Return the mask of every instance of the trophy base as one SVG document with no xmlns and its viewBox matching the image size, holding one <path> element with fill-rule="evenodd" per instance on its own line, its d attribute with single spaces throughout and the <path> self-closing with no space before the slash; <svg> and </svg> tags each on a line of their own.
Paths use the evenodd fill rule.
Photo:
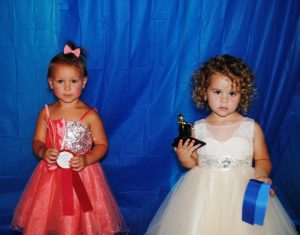
<svg viewBox="0 0 300 235">
<path fill-rule="evenodd" d="M 186 140 L 189 139 L 192 141 L 193 139 L 194 141 L 194 146 L 198 144 L 202 145 L 199 148 L 204 146 L 206 143 L 195 138 L 191 137 L 182 137 L 178 136 L 180 137 L 175 138 L 172 144 L 173 147 L 177 147 L 180 140 L 181 139 L 182 139 L 184 144 Z"/>
</svg>

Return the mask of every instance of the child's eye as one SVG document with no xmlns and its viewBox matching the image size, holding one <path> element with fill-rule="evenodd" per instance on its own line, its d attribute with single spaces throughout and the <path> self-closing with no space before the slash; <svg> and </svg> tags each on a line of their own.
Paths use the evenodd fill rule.
<svg viewBox="0 0 300 235">
<path fill-rule="evenodd" d="M 221 94 L 221 91 L 220 90 L 216 90 L 212 93 L 218 94 L 217 95 Z"/>
<path fill-rule="evenodd" d="M 78 83 L 78 80 L 74 79 L 70 82 L 72 82 L 72 84 L 74 84 Z"/>
<path fill-rule="evenodd" d="M 235 92 L 230 92 L 229 95 L 232 96 L 236 96 L 238 94 Z"/>
<path fill-rule="evenodd" d="M 63 80 L 57 80 L 57 83 L 62 84 L 63 82 Z"/>
</svg>

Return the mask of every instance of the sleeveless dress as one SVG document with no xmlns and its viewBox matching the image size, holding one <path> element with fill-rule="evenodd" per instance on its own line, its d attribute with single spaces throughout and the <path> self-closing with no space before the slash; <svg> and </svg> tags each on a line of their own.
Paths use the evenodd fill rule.
<svg viewBox="0 0 300 235">
<path fill-rule="evenodd" d="M 195 133 L 195 138 L 205 141 L 206 145 L 197 150 L 199 156 L 198 161 L 198 165 L 194 167 L 181 177 L 167 196 L 151 222 L 146 233 L 148 235 L 263 235 L 280 235 L 297 234 L 294 226 L 291 222 L 287 214 L 276 197 L 270 197 L 266 214 L 263 226 L 249 224 L 242 221 L 242 206 L 245 189 L 250 179 L 254 177 L 254 168 L 252 168 L 254 120 L 245 117 L 241 122 L 233 125 L 221 127 L 208 124 L 204 119 L 196 122 L 194 127 Z"/>
<path fill-rule="evenodd" d="M 25 234 L 32 235 L 75 235 L 79 234 L 86 235 L 110 235 L 119 232 L 125 232 L 122 234 L 127 234 L 127 229 L 125 223 L 114 198 L 110 191 L 106 181 L 105 176 L 99 163 L 91 164 L 76 174 L 70 167 L 69 171 L 65 171 L 56 164 L 51 165 L 41 160 L 34 171 L 26 187 L 16 208 L 12 222 L 12 229 L 21 231 Z M 59 149 L 63 148 L 68 150 L 75 154 L 84 154 L 91 150 L 92 146 L 92 138 L 90 130 L 81 122 L 90 110 L 83 115 L 78 121 L 67 120 L 63 118 L 56 120 L 51 120 L 47 105 L 46 107 L 47 119 L 45 123 L 47 127 L 47 133 L 46 146 Z M 65 184 L 66 180 L 64 172 L 74 172 L 72 177 L 77 177 L 81 183 L 81 190 L 71 185 L 71 193 L 64 202 L 63 198 L 63 192 L 66 188 Z M 64 212 L 64 208 L 70 201 L 73 212 L 67 215 Z M 78 200 L 82 198 L 82 191 L 87 193 L 85 200 Z M 88 209 L 83 210 L 85 204 L 89 204 Z"/>
</svg>

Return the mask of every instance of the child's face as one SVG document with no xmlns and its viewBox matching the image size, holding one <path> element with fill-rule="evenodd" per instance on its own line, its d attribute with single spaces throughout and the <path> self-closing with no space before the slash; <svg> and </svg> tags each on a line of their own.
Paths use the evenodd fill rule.
<svg viewBox="0 0 300 235">
<path fill-rule="evenodd" d="M 49 78 L 48 79 L 49 84 L 51 89 L 53 89 L 55 96 L 60 100 L 66 103 L 71 103 L 78 100 L 87 81 L 86 77 L 82 78 L 80 71 L 77 67 L 70 65 L 63 64 L 59 64 L 54 66 L 53 71 L 53 77 Z"/>
<path fill-rule="evenodd" d="M 240 90 L 240 84 L 233 88 L 231 80 L 226 76 L 220 73 L 214 73 L 211 77 L 210 83 L 205 93 L 208 103 L 208 105 L 212 111 L 217 115 L 221 117 L 226 117 L 236 112 L 237 109 L 240 102 L 241 97 Z"/>
</svg>

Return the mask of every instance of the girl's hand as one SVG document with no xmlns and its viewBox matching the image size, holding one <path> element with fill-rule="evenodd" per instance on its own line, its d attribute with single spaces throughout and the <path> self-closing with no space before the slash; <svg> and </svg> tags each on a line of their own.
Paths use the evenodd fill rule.
<svg viewBox="0 0 300 235">
<path fill-rule="evenodd" d="M 43 156 L 42 154 L 42 158 L 48 163 L 51 164 L 55 164 L 58 156 L 59 155 L 59 151 L 55 149 L 51 148 L 46 148 L 44 151 Z"/>
<path fill-rule="evenodd" d="M 266 177 L 259 177 L 255 179 L 269 184 L 272 184 L 272 180 L 270 178 Z M 274 188 L 271 187 L 270 192 L 270 194 L 273 198 L 275 196 L 275 192 Z"/>
<path fill-rule="evenodd" d="M 187 139 L 184 144 L 182 139 L 181 138 L 176 149 L 175 147 L 174 149 L 177 154 L 180 161 L 182 162 L 190 160 L 191 157 L 193 152 L 201 146 L 200 144 L 194 146 L 194 140 L 190 141 L 190 139 Z"/>
<path fill-rule="evenodd" d="M 85 156 L 79 155 L 72 157 L 70 161 L 70 162 L 71 169 L 72 167 L 74 171 L 78 171 L 78 172 L 83 170 L 86 166 L 87 165 L 86 163 Z"/>
</svg>

